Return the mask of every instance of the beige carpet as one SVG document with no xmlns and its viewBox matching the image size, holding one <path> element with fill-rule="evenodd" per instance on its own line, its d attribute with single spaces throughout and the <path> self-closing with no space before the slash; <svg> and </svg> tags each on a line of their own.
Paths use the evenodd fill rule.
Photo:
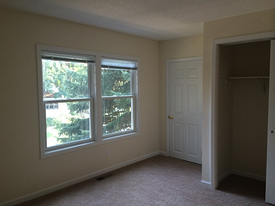
<svg viewBox="0 0 275 206">
<path fill-rule="evenodd" d="M 20 204 L 20 206 L 86 206 L 179 206 L 192 205 L 196 206 L 200 205 L 219 206 L 266 205 L 264 201 L 264 191 L 265 183 L 236 176 L 231 176 L 220 183 L 219 190 L 213 190 L 205 188 L 201 184 L 201 166 L 196 164 L 191 163 L 172 158 L 161 156 L 157 156 L 134 164 L 115 171 L 102 177 L 89 180 L 48 195 Z"/>
</svg>

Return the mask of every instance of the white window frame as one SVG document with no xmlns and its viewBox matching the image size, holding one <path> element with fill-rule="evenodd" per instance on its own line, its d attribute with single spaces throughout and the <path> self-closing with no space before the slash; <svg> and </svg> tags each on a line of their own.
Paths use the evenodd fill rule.
<svg viewBox="0 0 275 206">
<path fill-rule="evenodd" d="M 44 158 L 61 154 L 80 149 L 123 139 L 139 135 L 139 108 L 138 85 L 138 70 L 132 73 L 132 78 L 131 76 L 132 83 L 131 87 L 134 88 L 131 95 L 128 95 L 133 99 L 132 110 L 133 116 L 132 114 L 133 129 L 127 132 L 117 133 L 113 133 L 109 135 L 103 135 L 102 103 L 101 88 L 101 58 L 115 59 L 119 60 L 132 61 L 136 62 L 138 68 L 139 59 L 134 57 L 123 56 L 96 52 L 83 50 L 78 50 L 37 44 L 37 48 L 38 91 L 39 103 L 40 136 L 40 157 Z M 42 62 L 41 55 L 43 51 L 52 51 L 53 53 L 70 54 L 74 56 L 81 56 L 86 55 L 95 57 L 95 66 L 89 66 L 88 78 L 91 80 L 89 82 L 90 94 L 89 98 L 77 98 L 72 100 L 68 99 L 60 100 L 50 100 L 44 101 L 43 96 L 43 85 Z M 56 146 L 47 149 L 46 130 L 46 120 L 45 103 L 52 103 L 78 101 L 90 101 L 90 119 L 91 123 L 90 128 L 92 138 L 64 144 Z"/>
<path fill-rule="evenodd" d="M 138 72 L 137 68 L 138 66 L 138 62 L 139 61 L 119 56 L 121 57 L 110 55 L 103 55 L 105 56 L 101 56 L 101 61 L 102 59 L 115 60 L 119 60 L 132 62 L 136 65 L 135 66 L 136 69 L 130 69 L 126 67 L 124 68 L 126 71 L 127 69 L 131 70 L 131 80 L 130 93 L 129 95 L 111 96 L 102 96 L 101 94 L 101 101 L 111 99 L 115 99 L 130 98 L 132 103 L 130 104 L 132 105 L 131 110 L 131 115 L 132 129 L 128 131 L 119 132 L 115 133 L 105 134 L 102 133 L 102 139 L 105 140 L 121 137 L 123 137 L 126 135 L 133 134 L 137 133 L 138 123 L 137 107 L 138 85 Z M 103 119 L 101 122 L 103 123 Z M 103 126 L 102 124 L 102 128 L 103 130 Z M 121 70 L 123 70 L 123 69 L 122 67 Z"/>
</svg>

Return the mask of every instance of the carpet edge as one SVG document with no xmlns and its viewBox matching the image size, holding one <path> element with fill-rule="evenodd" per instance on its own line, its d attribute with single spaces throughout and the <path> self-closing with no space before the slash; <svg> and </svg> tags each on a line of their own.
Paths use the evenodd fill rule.
<svg viewBox="0 0 275 206">
<path fill-rule="evenodd" d="M 139 157 L 131 160 L 126 161 L 116 165 L 100 170 L 87 175 L 70 180 L 54 186 L 32 193 L 29 194 L 6 202 L 0 203 L 0 206 L 10 206 L 18 204 L 46 195 L 51 193 L 65 188 L 73 185 L 101 175 L 118 169 L 149 158 L 162 154 L 161 153 L 160 151 L 157 152 L 155 152 L 145 155 Z"/>
</svg>

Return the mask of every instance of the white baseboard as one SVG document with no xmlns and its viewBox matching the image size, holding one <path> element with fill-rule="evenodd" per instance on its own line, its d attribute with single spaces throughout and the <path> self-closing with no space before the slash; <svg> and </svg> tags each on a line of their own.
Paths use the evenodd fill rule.
<svg viewBox="0 0 275 206">
<path fill-rule="evenodd" d="M 7 202 L 1 203 L 0 202 L 0 206 L 10 206 L 18 204 L 35 198 L 51 193 L 70 186 L 84 181 L 101 175 L 115 170 L 126 166 L 132 164 L 161 154 L 161 152 L 155 152 L 150 154 L 139 157 L 128 161 L 115 165 L 105 169 L 103 169 L 93 173 L 65 182 L 58 185 L 53 186 L 21 197 Z"/>
<path fill-rule="evenodd" d="M 258 180 L 266 182 L 264 181 L 266 181 L 266 177 L 262 176 L 249 173 L 247 173 L 240 171 L 236 170 L 232 170 L 232 174 L 234 174 L 245 177 Z"/>
<path fill-rule="evenodd" d="M 211 183 L 203 180 L 201 180 L 202 187 L 203 185 L 206 189 L 207 188 L 211 189 Z"/>
<path fill-rule="evenodd" d="M 254 175 L 256 174 L 246 173 L 241 171 L 235 170 L 229 170 L 229 171 L 220 176 L 218 179 L 219 183 L 221 181 L 230 175 L 233 174 L 249 178 L 258 180 L 263 181 L 264 181 L 265 183 L 266 179 L 264 176 Z M 204 187 L 211 188 L 211 183 L 206 181 L 201 180 L 201 182 Z"/>
<path fill-rule="evenodd" d="M 249 178 L 258 180 L 266 182 L 264 181 L 266 181 L 266 177 L 253 174 L 244 172 L 237 170 L 230 170 L 219 177 L 218 180 L 221 181 L 230 175 L 233 174 L 240 176 Z"/>
<path fill-rule="evenodd" d="M 167 156 L 168 156 L 167 152 L 161 151 L 160 150 L 160 155 Z"/>
<path fill-rule="evenodd" d="M 232 172 L 234 171 L 230 170 L 229 171 L 220 176 L 218 179 L 219 183 L 221 181 L 232 174 L 234 173 Z"/>
</svg>

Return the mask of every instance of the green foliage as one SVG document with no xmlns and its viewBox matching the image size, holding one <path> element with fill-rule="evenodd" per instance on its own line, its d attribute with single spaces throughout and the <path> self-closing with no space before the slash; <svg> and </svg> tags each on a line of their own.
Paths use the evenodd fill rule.
<svg viewBox="0 0 275 206">
<path fill-rule="evenodd" d="M 48 126 L 55 126 L 55 123 L 54 118 L 50 117 L 49 116 L 46 120 L 47 127 Z"/>
<path fill-rule="evenodd" d="M 131 91 L 130 90 L 130 84 L 131 72 L 128 70 L 115 70 L 110 69 L 102 68 L 101 74 L 102 90 L 102 96 L 114 96 L 125 95 L 129 95 Z"/>
<path fill-rule="evenodd" d="M 79 63 L 48 60 L 43 60 L 43 78 L 44 98 L 62 98 L 69 99 L 87 97 L 89 96 L 88 81 L 88 68 L 86 63 Z M 58 132 L 58 137 L 56 137 L 59 143 L 65 143 L 88 138 L 90 134 L 90 120 L 88 116 L 89 112 L 90 106 L 88 101 L 74 101 L 66 103 L 70 114 L 65 117 L 59 117 L 59 119 L 47 118 L 47 126 L 55 128 Z M 124 131 L 131 128 L 131 98 L 119 98 L 117 99 L 111 99 L 103 101 L 103 134 L 121 131 Z M 118 96 L 131 94 L 131 71 L 127 70 L 115 70 L 102 68 L 101 74 L 102 88 L 102 96 Z"/>
<path fill-rule="evenodd" d="M 63 143 L 70 142 L 78 140 L 85 139 L 89 138 L 89 118 L 70 118 L 70 123 L 63 123 L 59 122 L 56 126 L 58 128 L 59 132 L 59 136 L 60 136 L 57 140 Z"/>
<path fill-rule="evenodd" d="M 124 131 L 131 128 L 131 98 L 118 98 L 116 99 L 112 99 L 104 100 L 102 106 L 103 104 L 103 134 L 112 133 L 120 131 Z M 127 95 L 131 94 L 131 87 L 130 83 L 131 75 L 131 71 L 127 70 L 118 70 L 114 69 L 114 70 L 110 69 L 102 68 L 101 76 L 102 86 L 102 96 L 118 96 Z"/>
<path fill-rule="evenodd" d="M 111 115 L 109 115 L 115 118 L 111 118 L 109 122 L 104 126 L 103 127 L 103 134 L 112 133 L 119 131 L 124 131 L 129 129 L 130 127 L 131 129 L 131 114 L 128 110 L 127 112 L 120 113 L 118 114 L 114 113 Z"/>
<path fill-rule="evenodd" d="M 83 63 L 66 62 L 62 61 L 43 60 L 43 78 L 44 98 L 79 98 L 88 96 L 88 69 L 87 64 Z M 63 120 L 58 119 L 54 121 L 49 119 L 50 123 L 46 126 L 55 126 L 55 128 L 58 132 L 59 137 L 57 139 L 59 143 L 64 143 L 84 139 L 89 138 L 89 118 L 84 114 L 88 114 L 89 110 L 89 103 L 86 101 L 77 101 L 75 102 L 68 102 L 67 105 L 70 112 L 70 116 L 66 117 L 67 120 L 61 119 Z"/>
<path fill-rule="evenodd" d="M 44 97 L 47 97 L 47 95 L 54 98 L 79 98 L 88 96 L 88 71 L 87 64 L 82 63 L 66 62 L 61 61 L 43 60 L 43 79 Z"/>
<path fill-rule="evenodd" d="M 71 114 L 75 115 L 83 112 L 87 113 L 89 109 L 89 103 L 86 101 L 82 101 L 78 102 L 70 102 L 68 103 L 68 107 L 70 111 Z"/>
</svg>

